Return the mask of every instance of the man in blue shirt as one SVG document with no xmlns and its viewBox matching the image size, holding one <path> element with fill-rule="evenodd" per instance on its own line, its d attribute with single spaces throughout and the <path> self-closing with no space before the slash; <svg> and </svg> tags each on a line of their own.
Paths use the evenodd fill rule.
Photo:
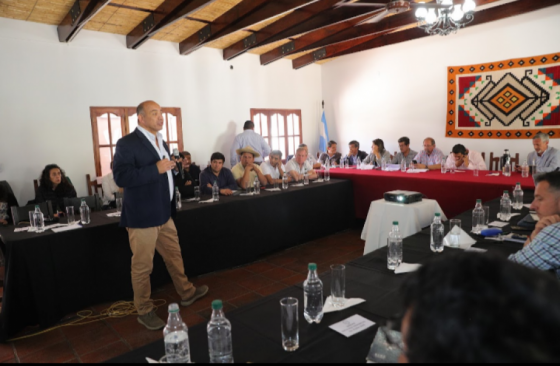
<svg viewBox="0 0 560 366">
<path fill-rule="evenodd" d="M 232 169 L 240 161 L 240 157 L 237 153 L 237 150 L 242 149 L 246 147 L 250 147 L 257 152 L 260 156 L 255 158 L 255 163 L 259 165 L 263 162 L 263 157 L 269 156 L 271 149 L 262 136 L 254 132 L 255 124 L 251 121 L 246 121 L 244 125 L 244 132 L 236 136 L 231 149 L 230 161 Z"/>
<path fill-rule="evenodd" d="M 530 209 L 536 211 L 540 219 L 530 237 L 525 244 L 523 249 L 509 257 L 511 261 L 522 264 L 528 267 L 534 268 L 546 271 L 554 271 L 558 279 L 560 279 L 560 172 L 553 172 L 540 175 L 536 178 L 537 185 L 535 191 L 535 198 Z"/>
<path fill-rule="evenodd" d="M 418 153 L 414 159 L 416 161 L 415 168 L 420 169 L 439 170 L 441 167 L 441 163 L 445 164 L 444 155 L 442 151 L 436 147 L 436 141 L 432 138 L 428 137 L 423 141 L 424 150 Z"/>
<path fill-rule="evenodd" d="M 228 168 L 223 167 L 225 160 L 225 156 L 217 151 L 211 157 L 211 165 L 202 171 L 201 176 L 201 193 L 204 194 L 211 195 L 214 182 L 216 182 L 220 190 L 220 194 L 226 196 L 232 195 L 237 188 L 237 184 L 231 172 Z"/>
</svg>

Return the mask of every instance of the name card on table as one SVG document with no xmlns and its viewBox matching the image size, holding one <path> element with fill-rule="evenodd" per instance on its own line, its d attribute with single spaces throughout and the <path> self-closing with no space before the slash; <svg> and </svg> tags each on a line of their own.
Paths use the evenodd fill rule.
<svg viewBox="0 0 560 366">
<path fill-rule="evenodd" d="M 354 335 L 375 325 L 375 323 L 359 315 L 355 315 L 341 322 L 334 324 L 329 327 L 334 330 L 347 337 L 348 338 Z"/>
</svg>

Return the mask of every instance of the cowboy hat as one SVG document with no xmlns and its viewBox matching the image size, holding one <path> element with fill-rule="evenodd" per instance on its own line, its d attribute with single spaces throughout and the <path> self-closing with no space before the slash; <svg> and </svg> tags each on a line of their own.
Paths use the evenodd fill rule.
<svg viewBox="0 0 560 366">
<path fill-rule="evenodd" d="M 236 153 L 240 156 L 244 154 L 244 153 L 248 153 L 252 154 L 255 158 L 262 156 L 252 148 L 249 146 L 244 147 L 244 148 L 236 150 Z"/>
</svg>

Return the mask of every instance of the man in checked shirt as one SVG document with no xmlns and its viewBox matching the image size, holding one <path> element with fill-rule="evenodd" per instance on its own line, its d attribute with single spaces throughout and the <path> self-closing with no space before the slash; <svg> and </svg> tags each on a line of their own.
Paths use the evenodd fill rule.
<svg viewBox="0 0 560 366">
<path fill-rule="evenodd" d="M 554 272 L 560 281 L 560 172 L 551 172 L 539 176 L 535 179 L 537 185 L 535 191 L 535 198 L 530 209 L 536 211 L 539 217 L 539 221 L 535 229 L 525 244 L 523 249 L 509 257 L 509 260 L 533 268 Z"/>
</svg>

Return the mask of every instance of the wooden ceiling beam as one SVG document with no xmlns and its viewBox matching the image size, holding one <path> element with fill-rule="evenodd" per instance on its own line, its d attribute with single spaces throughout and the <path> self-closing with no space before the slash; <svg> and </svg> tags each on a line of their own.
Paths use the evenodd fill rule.
<svg viewBox="0 0 560 366">
<path fill-rule="evenodd" d="M 181 42 L 179 46 L 181 55 L 189 54 L 206 44 L 238 31 L 279 15 L 296 8 L 311 3 L 318 1 L 316 0 L 278 0 L 274 1 L 262 0 L 244 0 L 228 11 L 213 22 Z"/>
<path fill-rule="evenodd" d="M 301 8 L 293 12 L 279 21 L 273 23 L 247 38 L 225 49 L 224 50 L 224 60 L 230 60 L 235 57 L 240 55 L 251 49 L 298 35 L 304 33 L 320 29 L 368 14 L 378 11 L 379 9 L 367 7 L 345 7 L 335 8 L 341 0 L 323 0 Z M 386 3 L 390 0 L 380 0 L 380 2 Z"/>
<path fill-rule="evenodd" d="M 86 24 L 91 19 L 100 11 L 109 4 L 111 0 L 76 0 L 72 7 L 60 24 L 57 29 L 59 40 L 61 42 L 70 42 Z"/>
<path fill-rule="evenodd" d="M 318 61 L 341 56 L 403 42 L 429 36 L 423 29 L 417 28 L 407 30 L 379 36 L 368 36 L 328 46 L 314 52 L 292 60 L 294 70 L 298 69 Z M 560 0 L 517 0 L 515 2 L 476 12 L 472 23 L 469 24 L 465 27 L 470 27 L 519 15 L 560 4 Z M 484 3 L 490 3 L 490 0 L 485 0 Z"/>
<path fill-rule="evenodd" d="M 204 7 L 216 1 L 217 0 L 165 0 L 156 10 L 149 15 L 135 28 L 128 34 L 126 39 L 127 43 L 127 48 L 132 49 L 136 49 L 160 31 L 180 20 L 185 18 Z"/>
</svg>

